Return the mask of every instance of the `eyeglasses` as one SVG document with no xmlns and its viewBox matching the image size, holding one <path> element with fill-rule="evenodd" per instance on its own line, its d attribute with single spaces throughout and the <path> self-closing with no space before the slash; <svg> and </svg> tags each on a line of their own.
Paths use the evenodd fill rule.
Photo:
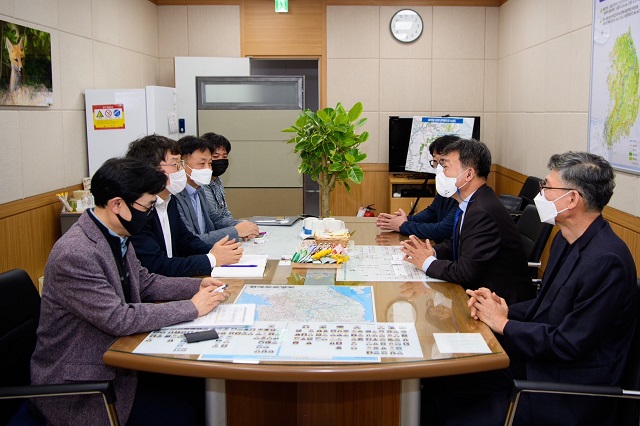
<svg viewBox="0 0 640 426">
<path fill-rule="evenodd" d="M 174 167 L 177 171 L 181 171 L 184 167 L 184 161 L 182 160 L 172 164 L 162 164 L 161 162 L 160 166 L 169 167 Z"/>
<path fill-rule="evenodd" d="M 435 167 L 436 169 L 439 163 L 437 160 L 430 160 L 429 163 L 431 167 L 435 169 Z"/>
<path fill-rule="evenodd" d="M 130 204 L 131 208 L 133 208 L 133 206 L 132 204 L 136 204 L 141 207 L 145 209 L 146 216 L 150 216 L 151 215 L 155 208 L 155 203 L 154 203 L 150 206 L 146 206 L 142 204 L 137 202 L 138 201 L 134 201 L 132 202 L 134 203 Z"/>
<path fill-rule="evenodd" d="M 583 195 L 575 188 L 555 187 L 550 187 L 546 185 L 546 180 L 543 180 L 539 182 L 539 187 L 541 194 L 544 189 L 555 190 L 553 189 L 558 190 L 575 191 L 581 196 Z"/>
</svg>

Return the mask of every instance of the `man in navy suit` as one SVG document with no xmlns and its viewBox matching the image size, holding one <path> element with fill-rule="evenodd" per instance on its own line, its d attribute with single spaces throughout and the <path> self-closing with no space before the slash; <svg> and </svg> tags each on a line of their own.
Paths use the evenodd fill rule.
<svg viewBox="0 0 640 426">
<path fill-rule="evenodd" d="M 603 218 L 601 212 L 611 198 L 615 184 L 612 167 L 600 156 L 583 152 L 569 152 L 552 156 L 548 164 L 549 172 L 535 201 L 541 220 L 558 226 L 560 230 L 553 241 L 540 292 L 536 299 L 511 305 L 488 289 L 468 290 L 471 315 L 489 326 L 501 338 L 501 342 L 511 361 L 509 369 L 463 385 L 460 381 L 448 385 L 480 389 L 490 382 L 495 392 L 465 401 L 458 399 L 451 406 L 455 408 L 445 415 L 454 425 L 471 421 L 475 424 L 497 424 L 504 421 L 507 405 L 506 395 L 513 378 L 592 385 L 619 385 L 633 336 L 638 312 L 635 264 L 629 249 Z M 605 398 L 594 398 L 524 394 L 516 414 L 517 424 L 560 424 L 565 425 L 616 424 L 613 402 Z M 497 401 L 502 410 L 496 410 L 491 418 L 487 409 L 489 400 Z M 449 406 L 446 402 L 438 401 L 439 408 Z"/>
<path fill-rule="evenodd" d="M 406 260 L 425 271 L 428 276 L 459 284 L 467 288 L 487 287 L 500 294 L 510 303 L 526 300 L 535 296 L 520 235 L 512 219 L 493 191 L 486 183 L 491 165 L 491 154 L 485 144 L 476 140 L 460 139 L 443 148 L 436 175 L 436 190 L 443 197 L 454 197 L 460 202 L 456 214 L 458 218 L 451 238 L 432 247 L 427 239 L 424 243 L 412 234 L 408 240 L 402 242 Z"/>
<path fill-rule="evenodd" d="M 439 243 L 452 237 L 455 213 L 458 207 L 458 201 L 454 198 L 445 198 L 437 193 L 431 205 L 416 215 L 407 216 L 405 212 L 401 209 L 393 214 L 385 213 L 380 213 L 376 221 L 376 225 L 383 230 L 395 231 L 405 235 L 414 235 L 420 238 L 433 240 L 434 242 Z M 442 151 L 446 146 L 460 138 L 454 135 L 445 135 L 436 139 L 430 144 L 428 149 L 433 159 L 431 164 L 434 168 L 438 165 Z"/>
<path fill-rule="evenodd" d="M 239 243 L 231 242 L 226 238 L 219 241 L 211 247 L 194 235 L 188 230 L 180 216 L 176 202 L 171 195 L 182 192 L 187 181 L 180 154 L 178 142 L 163 136 L 151 135 L 140 138 L 129 145 L 127 157 L 138 159 L 164 172 L 168 179 L 166 188 L 158 194 L 154 212 L 142 232 L 133 236 L 131 240 L 141 264 L 151 272 L 167 276 L 194 276 L 209 275 L 215 265 L 235 263 L 241 258 L 242 250 Z"/>
</svg>

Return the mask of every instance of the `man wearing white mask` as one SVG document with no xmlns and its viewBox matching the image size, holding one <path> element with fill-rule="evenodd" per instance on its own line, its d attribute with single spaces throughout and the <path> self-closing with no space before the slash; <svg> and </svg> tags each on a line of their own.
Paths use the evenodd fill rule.
<svg viewBox="0 0 640 426">
<path fill-rule="evenodd" d="M 382 230 L 396 231 L 404 235 L 414 235 L 420 238 L 432 240 L 437 244 L 452 237 L 455 214 L 459 204 L 455 198 L 446 198 L 437 193 L 432 203 L 425 209 L 417 214 L 409 216 L 401 209 L 394 213 L 380 213 L 375 224 Z M 438 166 L 443 148 L 461 138 L 454 135 L 444 135 L 431 142 L 428 149 L 433 158 L 430 165 L 437 169 L 437 173 L 442 173 L 442 168 Z"/>
<path fill-rule="evenodd" d="M 511 385 L 510 378 L 591 385 L 619 386 L 625 366 L 638 314 L 635 263 L 627 246 L 614 232 L 601 213 L 613 194 L 615 184 L 612 166 L 600 156 L 584 152 L 568 152 L 552 156 L 548 164 L 549 172 L 536 199 L 542 221 L 555 223 L 560 229 L 553 241 L 540 292 L 536 299 L 511 305 L 488 289 L 468 290 L 471 316 L 485 323 L 498 335 L 511 363 L 508 370 L 479 378 L 462 384 L 462 378 L 444 386 L 458 389 L 473 385 L 479 396 L 490 382 L 495 390 L 502 384 L 503 392 L 493 393 L 493 399 L 502 409 L 489 418 L 487 392 L 480 403 L 477 395 L 466 402 L 452 393 L 444 400 L 434 395 L 441 415 L 453 424 L 502 424 L 507 407 L 506 393 Z M 616 418 L 615 403 L 606 398 L 583 398 L 564 396 L 522 394 L 516 417 L 516 424 L 565 425 L 620 424 Z"/>
<path fill-rule="evenodd" d="M 491 155 L 486 145 L 476 140 L 461 139 L 446 146 L 443 150 L 440 164 L 443 172 L 436 175 L 436 190 L 442 197 L 454 197 L 460 202 L 454 222 L 453 237 L 432 247 L 428 240 L 423 242 L 413 235 L 402 243 L 406 260 L 425 271 L 428 276 L 460 284 L 466 288 L 476 289 L 485 286 L 499 293 L 510 303 L 527 300 L 535 296 L 520 236 L 511 217 L 486 182 L 491 166 Z"/>
<path fill-rule="evenodd" d="M 228 239 L 237 242 L 240 237 L 236 228 L 232 226 L 221 228 L 217 227 L 214 213 L 209 208 L 204 191 L 204 187 L 210 184 L 212 178 L 211 161 L 211 153 L 208 142 L 201 138 L 194 136 L 186 136 L 178 140 L 187 178 L 187 184 L 184 190 L 176 195 L 180 215 L 188 229 L 196 236 L 208 244 L 214 244 L 219 240 Z"/>
<path fill-rule="evenodd" d="M 218 241 L 212 246 L 207 244 L 190 232 L 181 218 L 176 201 L 172 196 L 178 194 L 184 190 L 187 184 L 187 180 L 180 154 L 180 148 L 177 142 L 164 136 L 151 135 L 140 138 L 130 144 L 126 156 L 140 160 L 164 172 L 168 179 L 166 188 L 157 195 L 156 208 L 142 232 L 132 237 L 131 240 L 141 264 L 151 272 L 167 276 L 196 276 L 209 275 L 216 264 L 225 264 L 237 262 L 241 253 L 240 245 L 226 239 Z"/>
</svg>

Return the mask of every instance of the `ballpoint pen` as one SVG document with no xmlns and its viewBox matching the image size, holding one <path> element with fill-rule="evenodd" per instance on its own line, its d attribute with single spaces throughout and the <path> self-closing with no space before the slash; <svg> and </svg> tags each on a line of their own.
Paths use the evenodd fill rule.
<svg viewBox="0 0 640 426">
<path fill-rule="evenodd" d="M 248 265 L 240 265 L 233 264 L 229 265 L 221 265 L 221 267 L 256 267 L 259 266 L 254 264 Z"/>
</svg>

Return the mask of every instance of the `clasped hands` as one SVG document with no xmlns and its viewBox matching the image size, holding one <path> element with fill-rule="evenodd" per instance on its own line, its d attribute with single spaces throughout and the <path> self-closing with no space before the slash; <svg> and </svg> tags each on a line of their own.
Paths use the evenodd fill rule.
<svg viewBox="0 0 640 426">
<path fill-rule="evenodd" d="M 487 288 L 482 287 L 476 290 L 471 290 L 467 289 L 466 292 L 470 297 L 467 304 L 470 310 L 470 315 L 475 319 L 483 322 L 495 332 L 503 334 L 504 328 L 508 320 L 508 307 L 505 300 Z"/>
<path fill-rule="evenodd" d="M 418 268 L 422 269 L 424 262 L 428 257 L 435 256 L 435 252 L 429 240 L 422 241 L 414 235 L 410 235 L 409 239 L 401 242 L 402 251 L 405 255 L 404 260 L 412 264 Z"/>
<path fill-rule="evenodd" d="M 407 215 L 401 208 L 393 214 L 385 213 L 379 214 L 376 220 L 376 226 L 383 230 L 389 230 L 399 232 L 402 224 L 407 221 Z"/>
</svg>

